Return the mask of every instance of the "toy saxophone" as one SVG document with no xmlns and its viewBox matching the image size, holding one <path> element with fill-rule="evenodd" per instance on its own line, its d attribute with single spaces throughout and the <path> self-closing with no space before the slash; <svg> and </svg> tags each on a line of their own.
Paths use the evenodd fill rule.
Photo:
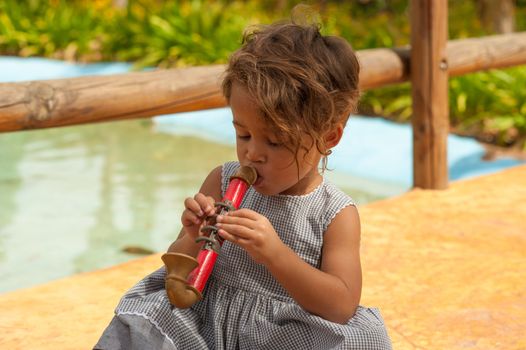
<svg viewBox="0 0 526 350">
<path fill-rule="evenodd" d="M 217 216 L 225 214 L 238 208 L 247 190 L 257 180 L 257 174 L 254 168 L 246 166 L 242 166 L 238 170 L 230 179 L 230 181 L 222 201 L 215 204 L 216 211 L 214 215 L 207 217 L 206 224 L 201 230 L 205 235 L 197 238 L 195 242 L 205 242 L 198 254 L 197 259 L 184 254 L 168 252 L 163 255 L 162 259 L 166 267 L 165 289 L 171 304 L 179 308 L 188 308 L 201 299 L 203 290 L 212 271 L 216 260 L 222 246 L 223 240 L 218 234 L 218 229 L 215 225 Z"/>
</svg>

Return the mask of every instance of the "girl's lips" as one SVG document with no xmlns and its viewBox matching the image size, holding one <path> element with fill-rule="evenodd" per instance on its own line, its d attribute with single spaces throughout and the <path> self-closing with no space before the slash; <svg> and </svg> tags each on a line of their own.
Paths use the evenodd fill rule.
<svg viewBox="0 0 526 350">
<path fill-rule="evenodd" d="M 256 180 L 253 184 L 253 186 L 258 186 L 263 180 L 263 178 L 262 177 L 258 175 L 257 179 Z"/>
</svg>

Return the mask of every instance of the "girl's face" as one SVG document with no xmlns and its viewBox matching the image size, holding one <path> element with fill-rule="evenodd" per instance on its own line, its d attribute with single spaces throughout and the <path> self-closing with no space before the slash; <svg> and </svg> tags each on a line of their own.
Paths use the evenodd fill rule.
<svg viewBox="0 0 526 350">
<path fill-rule="evenodd" d="M 286 194 L 293 195 L 299 195 L 308 193 L 315 189 L 321 182 L 321 176 L 318 171 L 318 166 L 321 156 L 315 147 L 310 147 L 310 151 L 300 150 L 297 156 L 297 163 L 294 153 L 278 141 L 279 139 L 264 123 L 260 112 L 252 99 L 241 85 L 234 83 L 231 90 L 230 103 L 233 114 L 233 122 L 236 133 L 237 156 L 240 164 L 254 167 L 257 171 L 259 177 L 253 187 L 260 193 L 266 195 Z"/>
</svg>

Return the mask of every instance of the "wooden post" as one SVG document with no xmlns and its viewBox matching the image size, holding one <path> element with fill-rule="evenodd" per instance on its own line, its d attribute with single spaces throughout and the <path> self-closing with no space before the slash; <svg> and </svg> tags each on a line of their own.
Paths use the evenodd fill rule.
<svg viewBox="0 0 526 350">
<path fill-rule="evenodd" d="M 449 127 L 448 104 L 448 64 L 446 50 L 448 28 L 447 23 L 447 0 L 412 0 L 411 5 L 411 73 L 413 108 L 413 186 L 428 189 L 447 189 L 448 181 L 447 152 L 447 138 Z"/>
</svg>

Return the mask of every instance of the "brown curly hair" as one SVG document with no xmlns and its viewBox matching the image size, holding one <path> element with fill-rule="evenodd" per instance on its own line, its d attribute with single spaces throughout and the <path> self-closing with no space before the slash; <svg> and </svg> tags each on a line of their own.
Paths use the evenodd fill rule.
<svg viewBox="0 0 526 350">
<path fill-rule="evenodd" d="M 234 82 L 240 84 L 255 101 L 265 122 L 297 156 L 301 148 L 308 150 L 315 144 L 320 154 L 324 155 L 323 169 L 325 169 L 327 152 L 323 136 L 341 122 L 344 127 L 350 114 L 356 110 L 359 93 L 359 64 L 356 56 L 349 43 L 340 37 L 321 35 L 319 24 L 299 24 L 291 21 L 256 27 L 251 31 L 246 31 L 243 37 L 242 47 L 231 55 L 222 84 L 223 94 L 229 102 Z M 310 145 L 302 144 L 303 135 L 308 135 L 311 141 Z"/>
</svg>

